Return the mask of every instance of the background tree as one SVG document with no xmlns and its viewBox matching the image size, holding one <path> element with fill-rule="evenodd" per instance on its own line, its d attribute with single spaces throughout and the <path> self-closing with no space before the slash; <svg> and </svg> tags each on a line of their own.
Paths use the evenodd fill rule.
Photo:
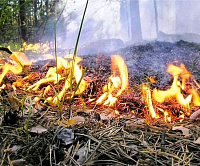
<svg viewBox="0 0 200 166">
<path fill-rule="evenodd" d="M 19 12 L 20 22 L 21 36 L 23 41 L 27 41 L 27 34 L 26 19 L 26 5 L 22 5 L 25 3 L 25 0 L 20 0 L 19 2 L 20 8 Z"/>
<path fill-rule="evenodd" d="M 141 28 L 140 15 L 139 4 L 139 0 L 129 0 L 130 6 L 130 16 L 131 32 L 131 40 L 137 42 L 142 40 L 142 33 Z"/>
<path fill-rule="evenodd" d="M 156 35 L 158 39 L 159 32 L 158 21 L 158 17 L 157 4 L 156 0 L 154 0 L 154 5 L 155 17 L 155 21 Z"/>
<path fill-rule="evenodd" d="M 0 1 L 0 34 L 1 38 L 0 40 L 0 44 L 5 43 L 20 43 L 21 41 L 34 42 L 36 38 L 35 37 L 35 36 L 39 36 L 43 35 L 40 33 L 45 33 L 45 31 L 41 30 L 45 25 L 48 19 L 53 17 L 55 12 L 56 3 L 60 1 L 56 0 L 18 0 L 20 1 L 12 0 L 3 0 L 5 1 Z"/>
</svg>

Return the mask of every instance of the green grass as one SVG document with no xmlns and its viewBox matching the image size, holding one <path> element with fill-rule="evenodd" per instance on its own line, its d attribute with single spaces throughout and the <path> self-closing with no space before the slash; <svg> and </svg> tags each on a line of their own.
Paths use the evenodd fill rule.
<svg viewBox="0 0 200 166">
<path fill-rule="evenodd" d="M 74 53 L 73 54 L 72 65 L 70 71 L 70 76 L 69 74 L 70 80 L 69 82 L 70 86 L 70 93 L 72 94 L 70 100 L 70 108 L 74 98 L 74 97 L 76 93 L 79 88 L 81 82 L 84 76 L 86 69 L 83 72 L 81 77 L 79 81 L 76 85 L 75 88 L 73 84 L 74 76 L 74 69 L 75 61 L 77 54 L 78 45 L 80 38 L 81 32 L 83 25 L 84 20 L 87 9 L 88 4 L 89 0 L 87 0 L 84 10 L 83 16 L 82 17 L 79 29 L 77 39 L 75 45 Z M 57 76 L 57 91 L 55 91 L 56 96 L 58 101 L 57 102 L 57 106 L 59 107 L 59 111 L 61 109 L 61 105 L 63 105 L 64 101 L 64 100 L 58 98 L 59 89 L 58 72 L 58 68 L 57 64 L 58 62 L 57 51 L 57 47 L 56 30 L 56 23 L 58 22 L 55 22 L 54 27 L 54 37 L 55 53 L 56 68 Z M 67 78 L 64 80 L 67 81 Z M 72 109 L 68 109 L 70 110 Z M 70 114 L 71 116 L 71 113 Z"/>
<path fill-rule="evenodd" d="M 82 29 L 85 16 L 86 13 L 89 0 L 87 0 L 84 11 L 81 21 L 81 24 L 80 25 L 78 34 L 74 50 L 73 58 L 72 65 L 72 69 L 70 77 L 70 85 L 72 85 L 72 81 L 74 72 L 74 67 L 75 59 L 77 55 L 77 53 L 78 45 Z M 71 86 L 70 90 L 71 88 L 71 93 L 73 91 Z"/>
<path fill-rule="evenodd" d="M 30 2 L 30 0 L 28 0 L 23 3 L 24 4 L 19 5 L 8 13 L 7 12 L 4 16 L 2 15 L 1 14 L 0 25 L 1 27 L 7 19 L 12 16 L 12 14 L 19 10 L 20 8 Z"/>
<path fill-rule="evenodd" d="M 27 141 L 29 141 L 29 125 L 32 112 L 32 107 L 33 103 L 31 98 L 29 98 L 29 103 L 30 101 L 29 106 L 29 110 L 28 117 L 24 126 L 25 133 L 26 135 Z"/>
</svg>

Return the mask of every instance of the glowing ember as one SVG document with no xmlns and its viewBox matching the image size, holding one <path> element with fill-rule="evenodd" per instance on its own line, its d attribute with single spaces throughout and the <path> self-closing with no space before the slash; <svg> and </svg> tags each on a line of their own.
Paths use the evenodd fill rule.
<svg viewBox="0 0 200 166">
<path fill-rule="evenodd" d="M 103 92 L 105 93 L 101 95 L 96 102 L 97 104 L 101 104 L 112 107 L 114 106 L 117 100 L 117 96 L 118 98 L 126 88 L 127 86 L 128 88 L 128 70 L 126 65 L 122 57 L 118 55 L 112 55 L 111 58 L 111 70 L 112 74 L 109 79 L 108 82 L 108 84 L 103 87 Z"/>
</svg>

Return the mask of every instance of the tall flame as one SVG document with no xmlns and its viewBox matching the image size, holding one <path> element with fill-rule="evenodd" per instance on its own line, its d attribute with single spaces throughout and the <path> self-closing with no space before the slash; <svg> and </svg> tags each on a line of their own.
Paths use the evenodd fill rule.
<svg viewBox="0 0 200 166">
<path fill-rule="evenodd" d="M 109 77 L 108 84 L 103 87 L 103 92 L 105 93 L 101 95 L 96 102 L 97 104 L 101 104 L 112 107 L 114 106 L 117 100 L 117 96 L 118 98 L 126 88 L 128 85 L 128 70 L 126 65 L 122 57 L 118 55 L 112 55 L 111 58 L 111 69 L 112 75 Z"/>
</svg>

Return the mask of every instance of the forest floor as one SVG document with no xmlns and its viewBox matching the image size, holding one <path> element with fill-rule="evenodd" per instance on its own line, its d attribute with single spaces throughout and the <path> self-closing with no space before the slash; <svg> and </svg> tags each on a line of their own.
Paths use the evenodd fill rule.
<svg viewBox="0 0 200 166">
<path fill-rule="evenodd" d="M 87 55 L 83 56 L 82 66 L 87 68 L 85 76 L 88 80 L 92 80 L 88 89 L 80 96 L 75 97 L 72 104 L 69 106 L 69 101 L 65 101 L 60 111 L 57 106 L 42 102 L 38 104 L 30 103 L 28 96 L 32 97 L 34 95 L 20 89 L 15 91 L 10 89 L 1 91 L 0 102 L 0 165 L 45 165 L 120 165 L 200 165 L 200 119 L 190 119 L 189 115 L 181 123 L 177 120 L 166 124 L 163 119 L 152 119 L 148 113 L 144 111 L 146 106 L 143 102 L 141 95 L 141 85 L 146 82 L 148 78 L 153 77 L 157 80 L 155 84 L 150 84 L 151 88 L 158 88 L 167 89 L 171 84 L 173 79 L 170 75 L 166 73 L 167 64 L 171 63 L 177 65 L 184 63 L 195 79 L 200 83 L 200 45 L 182 41 L 176 43 L 156 42 L 135 46 L 130 46 L 111 53 L 114 54 L 120 54 L 124 58 L 129 70 L 129 90 L 120 96 L 115 108 L 110 108 L 90 102 L 89 99 L 96 98 L 102 94 L 102 87 L 106 84 L 111 72 L 110 68 L 111 64 L 110 56 L 108 54 L 94 55 Z M 12 84 L 12 79 L 15 80 L 13 74 L 5 76 L 4 80 Z M 37 61 L 31 68 L 37 71 L 41 67 Z M 71 109 L 73 118 L 69 121 L 69 115 Z M 177 107 L 172 110 L 178 112 L 181 107 Z M 30 105 L 32 112 L 26 112 Z M 194 107 L 192 111 L 199 110 L 199 107 Z M 115 109 L 119 111 L 119 115 L 115 113 Z M 24 100 L 23 105 L 19 105 Z"/>
</svg>

